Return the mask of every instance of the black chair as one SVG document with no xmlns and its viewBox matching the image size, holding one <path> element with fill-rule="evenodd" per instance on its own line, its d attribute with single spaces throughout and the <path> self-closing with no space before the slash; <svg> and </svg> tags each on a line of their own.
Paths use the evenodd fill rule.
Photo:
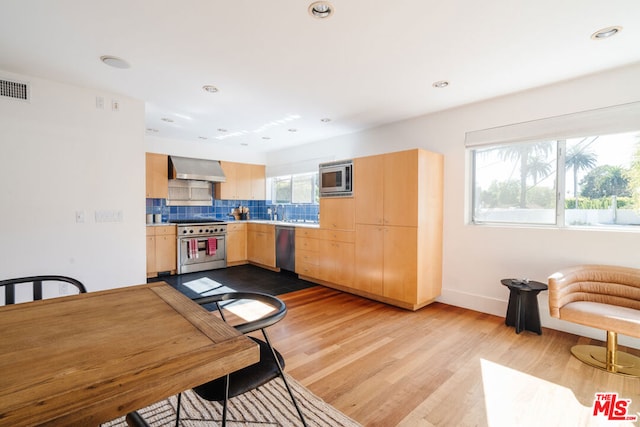
<svg viewBox="0 0 640 427">
<path fill-rule="evenodd" d="M 270 342 L 265 329 L 281 320 L 285 316 L 287 309 L 283 301 L 276 297 L 267 294 L 250 292 L 232 292 L 194 299 L 194 301 L 208 309 L 214 304 L 223 320 L 231 324 L 239 331 L 244 334 L 260 330 L 265 341 L 254 337 L 249 337 L 260 346 L 260 362 L 232 373 L 228 375 L 193 388 L 194 392 L 205 400 L 223 402 L 222 425 L 226 426 L 227 407 L 228 399 L 240 395 L 263 385 L 280 375 L 303 425 L 307 425 L 303 415 L 283 372 L 284 362 L 282 355 L 273 348 Z M 234 324 L 229 313 L 223 313 L 235 305 L 239 305 L 240 300 L 257 301 L 272 307 L 272 311 L 256 320 L 239 322 L 241 324 Z M 179 394 L 176 413 L 176 427 L 179 423 L 180 415 L 181 394 Z"/>
<path fill-rule="evenodd" d="M 126 423 L 130 427 L 150 427 L 150 426 L 146 421 L 137 411 L 133 411 L 133 412 L 128 413 L 125 418 Z"/>
<path fill-rule="evenodd" d="M 47 285 L 58 283 L 68 283 L 76 287 L 80 293 L 87 293 L 85 286 L 80 281 L 66 276 L 54 275 L 42 275 L 40 276 L 33 276 L 2 280 L 0 282 L 0 287 L 5 287 L 5 305 L 15 304 L 16 289 L 16 285 L 31 283 L 32 285 L 32 300 L 41 300 L 43 297 L 43 282 L 47 282 Z"/>
</svg>

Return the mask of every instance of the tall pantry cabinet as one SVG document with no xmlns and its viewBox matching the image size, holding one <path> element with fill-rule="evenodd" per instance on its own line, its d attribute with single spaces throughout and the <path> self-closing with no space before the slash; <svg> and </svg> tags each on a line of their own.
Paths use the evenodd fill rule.
<svg viewBox="0 0 640 427">
<path fill-rule="evenodd" d="M 354 160 L 354 190 L 356 231 L 355 236 L 355 278 L 352 286 L 357 293 L 405 308 L 415 310 L 430 303 L 441 293 L 442 277 L 443 174 L 444 162 L 441 154 L 415 149 L 401 152 L 358 158 Z"/>
</svg>

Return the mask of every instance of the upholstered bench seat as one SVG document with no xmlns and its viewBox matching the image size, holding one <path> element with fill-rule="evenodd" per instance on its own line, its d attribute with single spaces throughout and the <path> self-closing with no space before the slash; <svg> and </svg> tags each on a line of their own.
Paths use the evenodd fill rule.
<svg viewBox="0 0 640 427">
<path fill-rule="evenodd" d="M 617 333 L 640 338 L 640 269 L 625 267 L 601 265 L 581 265 L 558 271 L 549 277 L 549 306 L 551 316 L 567 321 L 608 331 L 607 332 L 607 347 L 581 345 L 573 346 L 572 353 L 579 359 L 595 367 L 623 375 L 640 376 L 640 357 L 618 351 L 617 346 Z"/>
<path fill-rule="evenodd" d="M 606 330 L 612 330 L 624 335 L 632 336 L 636 337 L 640 336 L 640 310 L 608 304 L 585 301 L 579 301 L 566 304 L 560 311 L 560 318 L 564 320 L 584 325 Z"/>
</svg>

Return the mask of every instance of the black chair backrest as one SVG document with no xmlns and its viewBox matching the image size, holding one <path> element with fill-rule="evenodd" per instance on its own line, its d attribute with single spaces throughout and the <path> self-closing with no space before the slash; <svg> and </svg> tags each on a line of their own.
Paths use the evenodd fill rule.
<svg viewBox="0 0 640 427">
<path fill-rule="evenodd" d="M 126 423 L 130 427 L 150 427 L 150 425 L 146 421 L 137 411 L 133 411 L 133 412 L 127 414 L 125 418 Z"/>
<path fill-rule="evenodd" d="M 286 315 L 287 309 L 285 303 L 277 297 L 268 294 L 255 292 L 228 292 L 194 299 L 195 302 L 201 305 L 205 305 L 215 303 L 224 320 L 224 315 L 218 303 L 226 301 L 237 300 L 251 300 L 260 302 L 270 306 L 275 310 L 261 317 L 262 318 L 233 326 L 239 331 L 244 334 L 265 328 L 274 324 L 281 320 Z"/>
<path fill-rule="evenodd" d="M 33 300 L 42 300 L 42 288 L 43 282 L 64 282 L 74 285 L 79 291 L 79 293 L 87 293 L 85 286 L 80 281 L 66 276 L 54 275 L 43 275 L 1 280 L 0 283 L 0 287 L 5 287 L 5 305 L 15 304 L 15 285 L 27 283 L 32 283 L 33 296 Z"/>
</svg>

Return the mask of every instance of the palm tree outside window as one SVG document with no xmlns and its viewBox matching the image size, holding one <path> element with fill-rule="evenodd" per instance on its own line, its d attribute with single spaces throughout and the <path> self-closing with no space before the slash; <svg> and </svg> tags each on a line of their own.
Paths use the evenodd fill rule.
<svg viewBox="0 0 640 427">
<path fill-rule="evenodd" d="M 500 145 L 472 150 L 472 222 L 478 224 L 491 223 L 543 225 L 565 227 L 633 227 L 640 230 L 640 131 L 621 134 L 589 136 L 564 140 L 554 140 Z M 557 164 L 564 168 L 557 171 Z"/>
</svg>

